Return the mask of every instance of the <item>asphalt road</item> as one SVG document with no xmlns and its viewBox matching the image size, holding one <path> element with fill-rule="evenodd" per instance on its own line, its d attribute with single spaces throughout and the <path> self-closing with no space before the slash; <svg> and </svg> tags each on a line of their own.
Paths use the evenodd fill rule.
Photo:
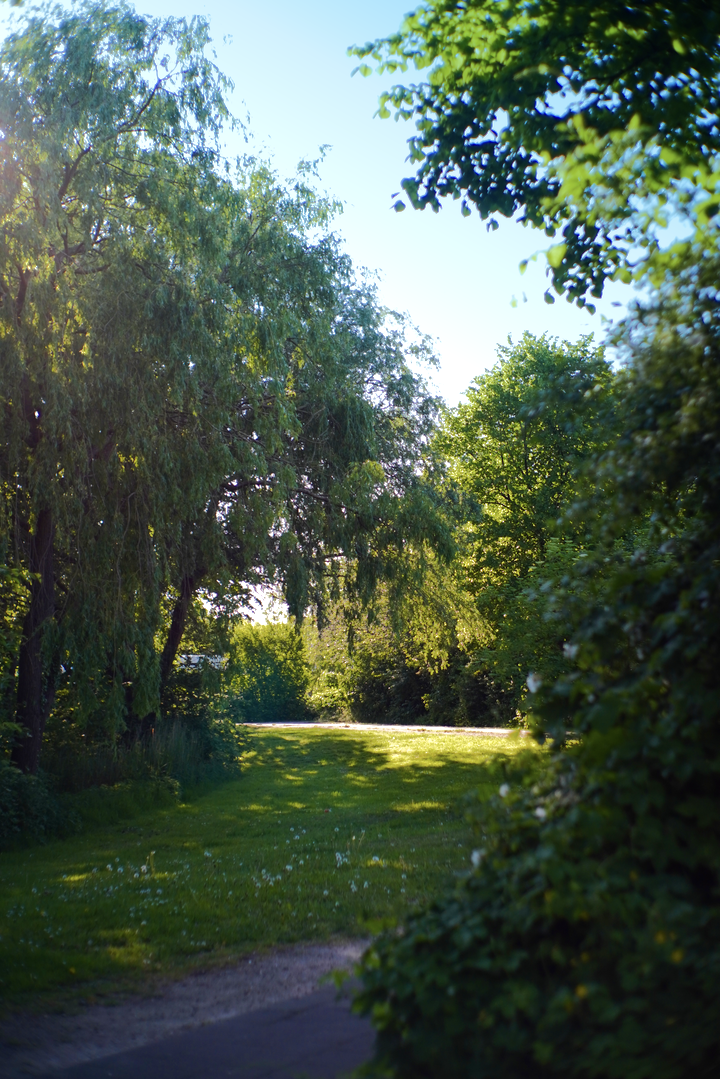
<svg viewBox="0 0 720 1079">
<path fill-rule="evenodd" d="M 265 1009 L 179 1033 L 144 1046 L 47 1074 L 47 1079 L 208 1079 L 341 1079 L 371 1056 L 374 1034 L 368 1021 L 351 1014 L 348 1000 L 338 1000 L 334 989 L 329 987 L 298 1000 L 282 1002 Z"/>
</svg>

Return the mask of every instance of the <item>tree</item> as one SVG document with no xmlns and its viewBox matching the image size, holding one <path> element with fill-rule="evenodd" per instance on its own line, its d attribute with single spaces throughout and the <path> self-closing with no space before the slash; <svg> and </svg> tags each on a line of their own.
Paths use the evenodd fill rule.
<svg viewBox="0 0 720 1079">
<path fill-rule="evenodd" d="M 398 34 L 351 50 L 357 57 L 379 61 L 381 71 L 405 72 L 411 64 L 428 73 L 425 83 L 396 86 L 381 97 L 380 114 L 414 118 L 418 133 L 410 139 L 410 158 L 418 171 L 402 185 L 413 207 L 438 209 L 442 197 L 460 198 L 464 214 L 474 206 L 492 228 L 500 214 L 540 228 L 559 241 L 547 252 L 554 290 L 584 305 L 589 297 L 600 297 L 607 278 L 659 280 L 716 243 L 716 229 L 707 230 L 720 204 L 717 158 L 720 136 L 716 122 L 720 68 L 720 7 L 717 3 L 605 0 L 590 7 L 581 0 L 466 0 L 429 0 L 406 18 Z M 670 220 L 688 225 L 687 240 L 663 243 L 663 226 Z"/>
<path fill-rule="evenodd" d="M 95 6 L 40 16 L 29 14 L 0 49 L 0 292 L 0 351 L 5 421 L 0 456 L 2 554 L 31 588 L 8 608 L 9 680 L 17 692 L 14 716 L 28 735 L 17 742 L 12 757 L 25 771 L 37 770 L 45 725 L 60 684 L 72 700 L 74 721 L 93 721 L 103 736 L 138 735 L 156 711 L 184 630 L 189 602 L 202 586 L 226 610 L 254 583 L 279 573 L 294 611 L 300 615 L 338 557 L 351 561 L 358 590 L 371 589 L 387 553 L 409 540 L 445 542 L 420 472 L 436 405 L 410 364 L 428 355 L 423 341 L 411 345 L 401 323 L 393 327 L 369 288 L 357 283 L 329 228 L 334 204 L 313 194 L 306 166 L 288 191 L 265 166 L 248 160 L 233 168 L 219 154 L 220 126 L 229 119 L 223 96 L 228 83 L 207 58 L 208 30 L 203 20 L 147 20 L 125 7 Z M 170 596 L 172 611 L 167 625 L 162 618 Z"/>
<path fill-rule="evenodd" d="M 133 621 L 142 658 L 142 631 L 154 628 L 155 563 L 151 530 L 158 522 L 160 475 L 165 488 L 164 518 L 181 502 L 180 477 L 187 453 L 175 472 L 168 468 L 163 435 L 183 437 L 167 413 L 193 401 L 188 355 L 214 366 L 214 330 L 201 315 L 198 301 L 210 283 L 204 277 L 213 240 L 205 207 L 214 187 L 211 143 L 227 113 L 222 98 L 223 81 L 202 55 L 208 36 L 204 25 L 171 21 L 161 30 L 124 10 L 99 8 L 90 13 L 60 14 L 56 22 L 31 16 L 22 31 L 5 39 L 0 60 L 2 254 L 0 276 L 3 303 L 1 340 L 6 436 L 3 447 L 4 525 L 10 555 L 32 578 L 17 661 L 17 718 L 30 734 L 15 747 L 14 758 L 25 770 L 37 770 L 43 729 L 53 702 L 62 652 L 56 615 L 82 594 L 88 641 L 115 621 L 114 644 L 122 650 L 127 620 Z M 119 594 L 102 587 L 111 562 L 101 568 L 96 557 L 104 546 L 124 587 Z M 58 596 L 58 557 L 62 557 L 65 581 Z M 176 55 L 163 59 L 163 45 Z"/>
<path fill-rule="evenodd" d="M 494 676 L 518 706 L 524 693 L 526 676 L 540 665 L 559 673 L 562 663 L 563 629 L 550 617 L 541 587 L 544 579 L 570 571 L 587 540 L 584 521 L 560 533 L 557 524 L 582 491 L 584 465 L 613 439 L 615 420 L 613 413 L 613 374 L 601 348 L 593 348 L 589 337 L 573 345 L 525 334 L 518 344 L 498 347 L 498 364 L 472 382 L 465 402 L 447 413 L 437 439 L 437 451 L 448 460 L 449 474 L 471 509 L 458 534 L 458 576 L 475 601 L 486 628 L 484 639 L 474 644 L 476 663 L 489 666 Z"/>
</svg>

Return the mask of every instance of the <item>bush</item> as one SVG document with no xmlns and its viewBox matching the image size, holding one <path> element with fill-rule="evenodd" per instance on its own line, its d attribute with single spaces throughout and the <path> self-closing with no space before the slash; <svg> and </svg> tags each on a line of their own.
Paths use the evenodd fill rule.
<svg viewBox="0 0 720 1079">
<path fill-rule="evenodd" d="M 321 637 L 313 626 L 306 633 L 311 671 L 310 705 L 318 712 L 356 722 L 472 726 L 493 726 L 512 722 L 516 711 L 512 700 L 489 674 L 486 663 L 477 662 L 476 648 L 460 641 L 458 631 L 463 620 L 470 621 L 461 605 L 474 603 L 467 595 L 458 598 L 458 589 L 446 569 L 439 582 L 437 568 L 431 567 L 424 581 L 425 590 L 413 597 L 406 596 L 397 614 L 400 626 L 394 626 L 386 591 L 381 592 L 370 622 L 358 617 L 350 624 L 352 647 L 348 650 L 348 627 L 339 611 L 334 609 Z"/>
<path fill-rule="evenodd" d="M 6 760 L 0 760 L 0 849 L 10 846 L 22 837 L 38 841 L 72 828 L 75 822 L 73 815 L 65 810 L 51 790 L 42 774 L 34 776 L 27 775 Z"/>
<path fill-rule="evenodd" d="M 89 743 L 72 727 L 60 738 L 56 731 L 44 757 L 45 769 L 37 776 L 26 775 L 6 759 L 0 759 L 0 849 L 27 842 L 44 841 L 52 837 L 71 833 L 84 827 L 109 824 L 176 801 L 180 795 L 238 775 L 243 739 L 233 721 L 218 715 L 212 721 L 194 728 L 176 720 L 160 721 L 147 737 L 129 744 Z"/>
<path fill-rule="evenodd" d="M 292 623 L 272 623 L 265 625 L 239 625 L 232 633 L 229 664 L 226 675 L 228 713 L 232 718 L 245 722 L 301 721 L 312 717 L 306 700 L 309 683 L 309 669 L 305 640 Z"/>
<path fill-rule="evenodd" d="M 56 729 L 51 732 L 43 757 L 46 775 L 51 778 L 54 789 L 64 793 L 74 794 L 96 787 L 115 787 L 119 784 L 149 781 L 166 777 L 176 782 L 184 790 L 234 774 L 238 767 L 243 742 L 234 724 L 221 714 L 178 718 L 162 718 L 143 737 L 127 743 L 121 740 L 92 742 L 70 724 L 60 735 Z"/>
<path fill-rule="evenodd" d="M 553 739 L 553 762 L 541 782 L 507 784 L 487 807 L 474 808 L 477 843 L 472 866 L 453 891 L 409 920 L 402 935 L 387 935 L 375 943 L 364 965 L 361 1008 L 372 1013 L 379 1032 L 377 1057 L 368 1073 L 399 1078 L 586 1076 L 608 1079 L 677 1079 L 716 1075 L 720 1041 L 717 1011 L 720 960 L 720 641 L 716 624 L 720 595 L 720 310 L 712 268 L 706 266 L 707 286 L 695 280 L 684 296 L 667 298 L 661 314 L 647 313 L 632 326 L 633 365 L 625 388 L 631 420 L 618 444 L 596 463 L 598 529 L 595 554 L 577 591 L 586 597 L 577 612 L 567 592 L 575 669 L 539 691 L 534 719 L 536 735 Z M 622 558 L 617 539 L 647 519 L 646 543 Z M 567 747 L 567 725 L 579 732 L 579 742 Z M 588 506 L 577 506 L 577 514 L 589 520 Z"/>
</svg>

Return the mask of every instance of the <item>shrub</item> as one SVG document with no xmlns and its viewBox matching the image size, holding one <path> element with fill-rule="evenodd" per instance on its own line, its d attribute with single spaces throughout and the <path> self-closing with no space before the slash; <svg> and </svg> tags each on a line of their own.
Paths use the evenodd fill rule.
<svg viewBox="0 0 720 1079">
<path fill-rule="evenodd" d="M 178 783 L 183 790 L 233 774 L 238 766 L 243 741 L 234 724 L 220 713 L 213 716 L 162 719 L 142 737 L 126 743 L 121 740 L 96 742 L 84 738 L 76 728 L 69 726 L 61 739 L 55 730 L 49 739 L 43 759 L 46 773 L 55 789 L 63 793 L 74 794 L 96 787 L 114 787 L 120 784 L 151 781 L 165 777 Z"/>
<path fill-rule="evenodd" d="M 247 722 L 300 721 L 311 717 L 306 698 L 309 682 L 309 668 L 304 638 L 291 623 L 272 623 L 265 625 L 240 625 L 233 631 L 227 675 L 228 714 L 238 720 Z"/>
<path fill-rule="evenodd" d="M 331 609 L 329 621 L 320 636 L 314 626 L 305 631 L 311 670 L 310 704 L 316 711 L 356 722 L 492 726 L 513 721 L 515 712 L 513 700 L 490 675 L 486 664 L 477 658 L 478 621 L 472 596 L 458 587 L 450 569 L 431 564 L 426 570 L 421 586 L 405 592 L 395 611 L 391 611 L 387 590 L 379 590 L 370 621 L 358 615 L 347 624 L 339 608 Z M 348 629 L 352 644 L 348 649 Z"/>
<path fill-rule="evenodd" d="M 28 776 L 8 761 L 0 759 L 0 849 L 6 848 L 22 838 L 42 841 L 54 835 L 73 828 L 76 823 L 76 817 L 64 807 L 52 791 L 43 775 Z"/>
<path fill-rule="evenodd" d="M 625 381 L 631 421 L 617 445 L 596 463 L 598 529 L 580 592 L 586 597 L 576 612 L 567 595 L 575 668 L 539 691 L 534 720 L 537 737 L 553 739 L 553 761 L 542 781 L 504 786 L 488 806 L 473 809 L 478 844 L 471 867 L 453 891 L 407 921 L 403 934 L 380 937 L 365 960 L 360 1008 L 372 1014 L 379 1033 L 377 1057 L 369 1073 L 391 1077 L 582 1076 L 612 1079 L 674 1079 L 715 1075 L 720 1045 L 716 995 L 720 979 L 720 639 L 716 625 L 720 594 L 720 309 L 711 266 L 679 297 L 666 297 L 661 314 L 646 313 L 630 327 L 633 365 Z M 645 542 L 625 558 L 619 553 L 618 538 L 646 519 Z M 568 724 L 581 736 L 575 745 L 566 746 Z M 573 510 L 589 520 L 588 505 Z"/>
</svg>

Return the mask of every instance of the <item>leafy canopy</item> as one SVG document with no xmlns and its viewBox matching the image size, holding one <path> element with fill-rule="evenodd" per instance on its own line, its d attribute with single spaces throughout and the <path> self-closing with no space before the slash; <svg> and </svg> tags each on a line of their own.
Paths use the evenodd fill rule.
<svg viewBox="0 0 720 1079">
<path fill-rule="evenodd" d="M 488 668 L 517 705 L 523 697 L 528 674 L 544 666 L 547 673 L 560 671 L 565 634 L 546 601 L 545 578 L 570 572 L 586 541 L 585 522 L 580 520 L 560 535 L 558 525 L 583 488 L 583 467 L 612 440 L 614 423 L 613 374 L 601 348 L 594 348 L 590 337 L 573 344 L 527 334 L 515 345 L 499 346 L 496 366 L 473 381 L 462 404 L 447 413 L 437 439 L 438 450 L 447 458 L 450 478 L 462 492 L 467 516 L 458 533 L 457 576 L 474 599 L 479 617 L 485 624 L 485 633 L 475 641 L 475 663 Z"/>
<path fill-rule="evenodd" d="M 591 5 L 579 0 L 430 0 L 406 17 L 398 33 L 350 51 L 358 57 L 378 61 L 380 72 L 405 72 L 412 66 L 426 73 L 426 82 L 396 86 L 382 95 L 380 115 L 413 118 L 418 132 L 408 142 L 416 173 L 402 185 L 414 207 L 438 209 L 442 197 L 460 198 L 464 214 L 473 206 L 494 227 L 500 214 L 542 228 L 558 242 L 547 252 L 554 289 L 582 305 L 601 294 L 606 279 L 636 280 L 648 274 L 656 283 L 671 268 L 717 240 L 714 219 L 720 204 L 719 129 L 720 7 L 716 0 L 696 2 L 602 0 Z M 663 241 L 663 225 L 687 234 L 682 242 Z"/>
<path fill-rule="evenodd" d="M 0 355 L 5 423 L 0 444 L 0 552 L 19 586 L 4 611 L 3 707 L 31 733 L 17 762 L 35 771 L 45 724 L 61 690 L 71 716 L 106 737 L 141 733 L 158 710 L 192 603 L 201 588 L 218 613 L 231 614 L 256 582 L 279 579 L 296 617 L 338 582 L 337 564 L 357 597 L 366 598 L 409 543 L 447 542 L 422 470 L 437 407 L 415 367 L 431 357 L 427 342 L 379 305 L 372 287 L 357 278 L 329 228 L 335 205 L 312 191 L 312 166 L 303 165 L 290 186 L 257 161 L 224 162 L 218 148 L 229 84 L 208 57 L 209 35 L 204 20 L 144 19 L 125 6 L 96 5 L 30 12 L 0 47 Z"/>
</svg>

